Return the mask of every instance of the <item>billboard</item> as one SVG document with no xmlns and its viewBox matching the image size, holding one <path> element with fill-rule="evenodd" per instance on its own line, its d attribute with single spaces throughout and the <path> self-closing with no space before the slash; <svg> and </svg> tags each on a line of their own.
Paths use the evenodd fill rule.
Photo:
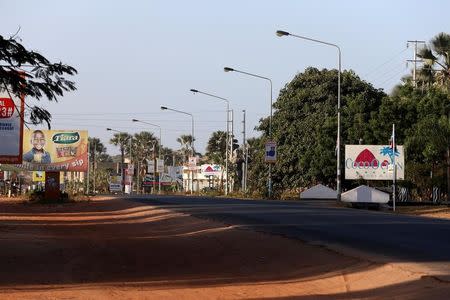
<svg viewBox="0 0 450 300">
<path fill-rule="evenodd" d="M 345 145 L 345 179 L 385 180 L 393 180 L 393 172 L 394 150 L 388 145 Z M 405 172 L 405 163 L 403 146 L 397 146 L 395 153 L 395 161 L 397 168 L 397 174 L 396 178 L 403 181 Z"/>
<path fill-rule="evenodd" d="M 222 169 L 220 165 L 214 164 L 205 164 L 201 165 L 201 173 L 205 176 L 214 176 L 219 177 L 222 173 Z"/>
<path fill-rule="evenodd" d="M 44 171 L 65 171 L 86 172 L 88 169 L 88 135 L 87 131 L 79 130 L 25 130 L 23 141 L 23 159 L 22 163 L 19 167 L 27 170 Z"/>
<path fill-rule="evenodd" d="M 1 90 L 0 95 L 0 163 L 11 164 L 16 164 L 21 163 L 22 159 L 23 128 L 24 108 L 24 97 L 19 98 L 12 95 L 12 99 L 6 90 Z"/>
</svg>

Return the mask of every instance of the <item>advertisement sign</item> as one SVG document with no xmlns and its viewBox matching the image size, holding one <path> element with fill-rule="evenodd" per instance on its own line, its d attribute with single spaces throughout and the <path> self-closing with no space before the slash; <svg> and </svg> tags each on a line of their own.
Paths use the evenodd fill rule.
<svg viewBox="0 0 450 300">
<path fill-rule="evenodd" d="M 162 159 L 157 159 L 157 172 L 159 173 L 163 173 L 164 171 L 164 160 Z"/>
<path fill-rule="evenodd" d="M 43 171 L 33 171 L 32 174 L 32 181 L 35 182 L 45 182 L 45 172 Z"/>
<path fill-rule="evenodd" d="M 265 162 L 271 163 L 275 163 L 276 161 L 277 147 L 276 142 L 272 141 L 267 141 L 265 145 Z"/>
<path fill-rule="evenodd" d="M 109 191 L 112 192 L 121 192 L 122 190 L 122 186 L 121 181 L 122 183 L 122 177 L 120 176 L 110 176 L 109 183 Z"/>
<path fill-rule="evenodd" d="M 67 171 L 86 172 L 88 168 L 88 135 L 87 131 L 79 130 L 25 130 L 23 144 L 23 159 L 22 163 L 19 167 L 27 170 L 46 171 Z"/>
<path fill-rule="evenodd" d="M 147 173 L 153 174 L 155 171 L 155 161 L 153 160 L 147 160 Z"/>
<path fill-rule="evenodd" d="M 404 151 L 403 146 L 397 146 L 395 153 L 389 145 L 345 145 L 345 179 L 355 179 L 378 180 L 393 180 L 393 168 L 394 154 L 395 156 L 395 160 L 397 172 L 396 178 L 403 181 L 405 172 Z"/>
<path fill-rule="evenodd" d="M 134 165 L 132 164 L 128 164 L 124 171 L 125 171 L 125 185 L 131 185 L 132 183 L 133 176 L 134 172 Z"/>
<path fill-rule="evenodd" d="M 193 157 L 189 157 L 188 162 L 188 169 L 191 170 L 197 170 L 197 158 L 192 156 Z"/>
<path fill-rule="evenodd" d="M 24 98 L 10 97 L 6 90 L 2 89 L 0 93 L 0 163 L 11 164 L 20 164 L 22 160 L 23 128 L 24 108 Z"/>
<path fill-rule="evenodd" d="M 203 164 L 205 165 L 201 165 L 201 173 L 205 176 L 214 176 L 218 177 L 221 175 L 222 171 L 222 169 L 220 165 L 212 164 Z"/>
</svg>

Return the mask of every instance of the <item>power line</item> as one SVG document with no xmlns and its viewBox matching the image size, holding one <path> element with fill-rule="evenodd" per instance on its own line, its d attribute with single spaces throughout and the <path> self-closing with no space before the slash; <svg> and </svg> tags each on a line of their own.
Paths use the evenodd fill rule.
<svg viewBox="0 0 450 300">
<path fill-rule="evenodd" d="M 389 63 L 397 58 L 403 53 L 409 49 L 407 47 L 405 48 L 386 61 L 374 68 L 370 71 L 364 74 L 363 77 L 370 77 L 369 75 L 378 70 L 385 65 Z"/>
</svg>

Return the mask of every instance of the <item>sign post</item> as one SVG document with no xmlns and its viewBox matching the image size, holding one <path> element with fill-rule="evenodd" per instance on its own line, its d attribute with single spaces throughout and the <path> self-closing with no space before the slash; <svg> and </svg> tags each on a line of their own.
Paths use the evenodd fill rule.
<svg viewBox="0 0 450 300">
<path fill-rule="evenodd" d="M 276 142 L 272 141 L 267 141 L 265 145 L 265 162 L 270 163 L 275 163 L 277 158 L 277 146 Z"/>
</svg>

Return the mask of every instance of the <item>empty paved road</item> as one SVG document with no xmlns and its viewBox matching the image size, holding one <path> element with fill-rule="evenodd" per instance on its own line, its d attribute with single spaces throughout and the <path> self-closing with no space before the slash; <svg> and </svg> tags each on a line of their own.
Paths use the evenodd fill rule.
<svg viewBox="0 0 450 300">
<path fill-rule="evenodd" d="M 398 215 L 390 213 L 334 207 L 318 202 L 310 201 L 300 202 L 243 200 L 199 197 L 165 196 L 147 196 L 143 197 L 135 196 L 131 200 L 162 206 L 166 208 L 187 213 L 196 217 L 213 219 L 229 224 L 303 240 L 320 244 L 331 245 L 353 250 L 370 255 L 374 255 L 386 261 L 407 262 L 418 262 L 432 265 L 435 271 L 447 274 L 450 269 L 450 220 L 445 220 L 414 216 Z"/>
</svg>

